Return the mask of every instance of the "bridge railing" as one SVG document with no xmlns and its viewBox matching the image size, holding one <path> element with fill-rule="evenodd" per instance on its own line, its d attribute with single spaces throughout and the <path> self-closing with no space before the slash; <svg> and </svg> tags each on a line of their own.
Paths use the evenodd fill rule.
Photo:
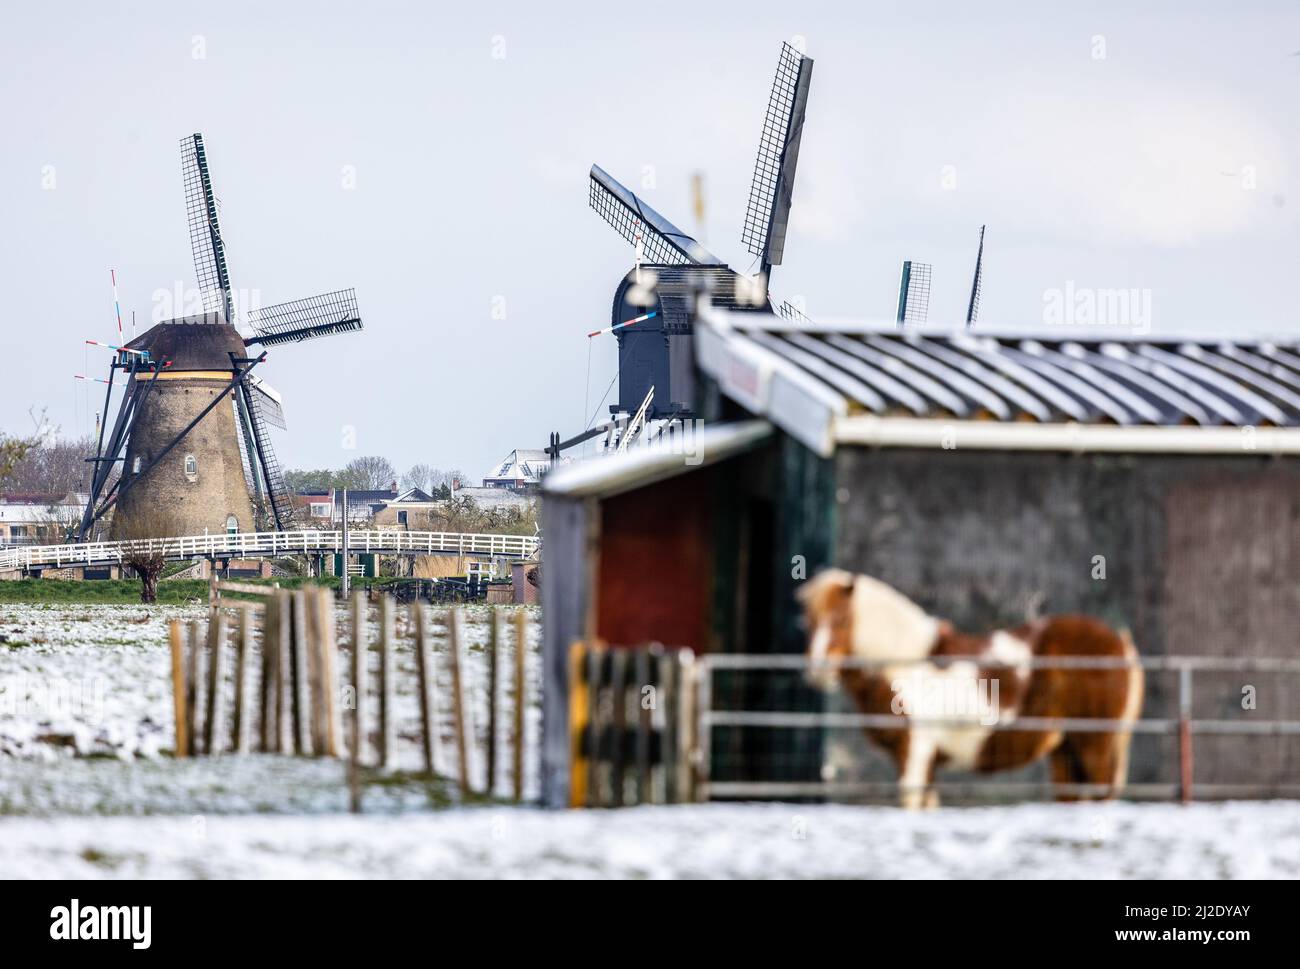
<svg viewBox="0 0 1300 969">
<path fill-rule="evenodd" d="M 122 563 L 132 549 L 161 550 L 168 560 L 222 557 L 274 557 L 316 553 L 341 553 L 344 534 L 339 530 L 303 530 L 299 531 L 194 535 L 147 540 L 22 547 L 0 550 L 0 571 L 58 568 Z M 526 558 L 535 554 L 539 543 L 537 537 L 488 533 L 431 532 L 384 529 L 376 530 L 349 530 L 347 553 L 418 554 L 482 554 Z"/>
</svg>

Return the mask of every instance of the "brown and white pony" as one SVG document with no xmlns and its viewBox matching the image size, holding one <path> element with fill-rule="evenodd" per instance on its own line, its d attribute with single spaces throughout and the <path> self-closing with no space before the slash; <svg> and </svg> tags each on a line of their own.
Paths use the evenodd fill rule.
<svg viewBox="0 0 1300 969">
<path fill-rule="evenodd" d="M 1101 797 L 1112 798 L 1123 786 L 1127 774 L 1130 731 L 993 730 L 993 723 L 1008 723 L 1020 718 L 1106 718 L 1130 724 L 1140 716 L 1144 679 L 1128 632 L 1117 632 L 1096 619 L 1080 615 L 1048 616 L 1011 629 L 975 636 L 956 632 L 950 623 L 931 616 L 890 586 L 867 576 L 828 569 L 807 582 L 800 593 L 809 629 L 810 682 L 827 691 L 843 685 L 862 713 L 898 715 L 900 728 L 866 728 L 867 737 L 890 753 L 898 770 L 903 807 L 937 807 L 934 773 L 938 765 L 985 772 L 1017 768 L 1049 755 L 1053 783 L 1097 786 Z M 1043 657 L 1115 657 L 1133 664 L 1122 668 L 1034 668 L 1029 662 Z M 985 701 L 988 716 L 965 716 L 962 723 L 939 723 L 957 700 L 973 697 Z M 884 664 L 867 668 L 835 665 L 824 661 L 852 657 Z"/>
</svg>

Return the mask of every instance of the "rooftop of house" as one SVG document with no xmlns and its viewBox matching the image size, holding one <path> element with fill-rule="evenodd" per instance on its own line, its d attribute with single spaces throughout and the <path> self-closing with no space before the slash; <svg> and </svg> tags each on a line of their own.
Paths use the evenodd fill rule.
<svg viewBox="0 0 1300 969">
<path fill-rule="evenodd" d="M 20 492 L 0 493 L 0 504 L 53 506 L 51 505 L 79 505 L 84 506 L 88 500 L 88 494 L 75 492 L 63 494 L 57 493 Z"/>
<path fill-rule="evenodd" d="M 550 455 L 543 449 L 515 449 L 502 461 L 495 465 L 484 478 L 484 482 L 493 480 L 510 481 L 521 481 L 533 484 L 539 483 L 542 475 L 549 467 L 551 463 Z"/>
</svg>

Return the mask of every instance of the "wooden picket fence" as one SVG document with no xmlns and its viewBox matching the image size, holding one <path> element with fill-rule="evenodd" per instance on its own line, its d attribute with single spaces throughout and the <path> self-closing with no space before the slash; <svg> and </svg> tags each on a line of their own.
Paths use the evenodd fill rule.
<svg viewBox="0 0 1300 969">
<path fill-rule="evenodd" d="M 570 805 L 576 807 L 611 807 L 645 803 L 680 803 L 695 800 L 696 766 L 699 760 L 695 705 L 696 667 L 691 649 L 666 649 L 658 644 L 612 648 L 600 641 L 590 643 L 576 642 L 571 646 L 569 667 L 571 744 Z"/>
<path fill-rule="evenodd" d="M 211 582 L 208 622 L 172 620 L 170 630 L 175 727 L 175 757 L 254 752 L 348 758 L 353 807 L 359 810 L 361 768 L 395 769 L 395 709 L 398 608 L 390 595 L 378 597 L 378 637 L 372 635 L 366 592 L 356 589 L 351 599 L 351 659 L 346 686 L 341 682 L 332 591 L 321 588 L 286 589 L 218 580 Z M 423 771 L 432 777 L 439 743 L 435 711 L 451 710 L 457 778 L 462 792 L 471 793 L 470 738 L 462 667 L 463 619 L 460 609 L 445 611 L 449 696 L 438 698 L 428 605 L 421 602 L 406 610 L 407 628 L 412 629 Z M 510 710 L 502 710 L 500 648 L 508 640 L 502 615 L 493 610 L 487 652 L 488 721 L 484 749 L 487 782 L 483 794 L 497 795 L 498 735 L 509 711 L 513 758 L 509 794 L 523 800 L 525 714 L 528 696 L 526 670 L 528 617 L 521 609 L 514 614 L 515 643 Z M 257 696 L 249 697 L 249 666 L 260 661 Z M 225 673 L 228 650 L 234 650 L 233 690 L 227 690 Z M 368 657 L 373 650 L 379 653 L 377 678 L 372 688 Z M 222 592 L 257 597 L 232 600 Z M 253 654 L 260 626 L 261 653 Z"/>
</svg>

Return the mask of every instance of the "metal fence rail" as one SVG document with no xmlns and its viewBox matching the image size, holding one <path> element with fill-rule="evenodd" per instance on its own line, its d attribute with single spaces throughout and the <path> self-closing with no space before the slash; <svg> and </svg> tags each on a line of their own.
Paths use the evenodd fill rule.
<svg viewBox="0 0 1300 969">
<path fill-rule="evenodd" d="M 344 531 L 303 530 L 185 536 L 139 541 L 33 546 L 0 550 L 0 572 L 6 571 L 122 564 L 129 551 L 161 549 L 168 561 L 218 557 L 249 558 L 344 552 Z M 538 537 L 487 533 L 432 532 L 384 529 L 357 531 L 349 530 L 345 552 L 405 555 L 446 554 L 478 554 L 525 558 L 534 557 L 540 544 Z"/>
<path fill-rule="evenodd" d="M 820 797 L 898 791 L 897 784 L 833 782 L 712 781 L 711 741 L 714 728 L 735 727 L 774 729 L 855 729 L 896 730 L 932 726 L 968 726 L 997 731 L 1124 732 L 1178 737 L 1179 779 L 1176 784 L 1127 785 L 1125 792 L 1137 796 L 1178 796 L 1187 803 L 1193 794 L 1192 738 L 1196 735 L 1300 736 L 1300 720 L 1235 720 L 1192 717 L 1192 674 L 1241 672 L 1300 674 L 1300 659 L 1184 656 L 1139 657 L 1137 662 L 1115 657 L 1042 657 L 1018 663 L 977 662 L 981 669 L 1064 669 L 1085 670 L 1141 668 L 1146 671 L 1177 672 L 1177 717 L 1144 718 L 1131 722 L 1110 718 L 1080 718 L 1022 717 L 989 724 L 976 717 L 917 718 L 891 714 L 733 710 L 714 710 L 713 674 L 718 671 L 770 671 L 801 672 L 830 668 L 887 669 L 972 663 L 972 656 L 953 656 L 899 660 L 830 659 L 815 661 L 804 655 L 710 654 L 698 657 L 698 799 Z M 1035 790 L 1074 795 L 1090 795 L 1093 785 L 982 781 L 977 784 L 939 783 L 941 791 L 963 786 L 1023 793 Z M 1210 797 L 1247 796 L 1253 788 L 1237 784 L 1196 784 L 1196 791 Z M 1290 787 L 1300 794 L 1300 783 Z"/>
</svg>

